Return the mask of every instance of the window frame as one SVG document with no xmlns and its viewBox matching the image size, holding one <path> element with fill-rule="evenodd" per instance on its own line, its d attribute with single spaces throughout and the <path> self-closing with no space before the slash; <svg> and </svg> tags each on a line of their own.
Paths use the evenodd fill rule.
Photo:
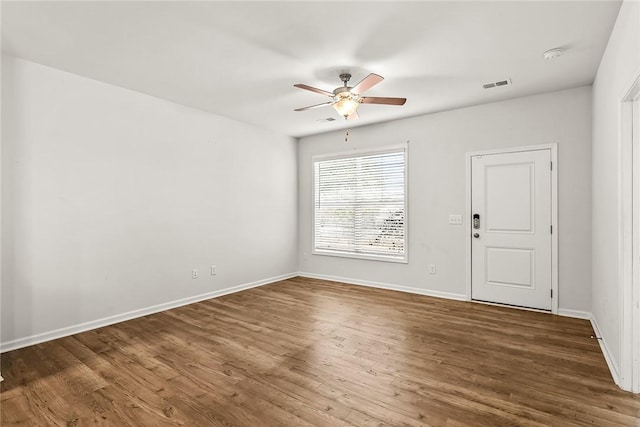
<svg viewBox="0 0 640 427">
<path fill-rule="evenodd" d="M 311 245 L 312 243 L 311 254 L 316 255 L 376 261 L 408 264 L 409 230 L 409 223 L 408 219 L 409 215 L 408 203 L 409 185 L 408 176 L 409 156 L 408 143 L 403 144 L 385 146 L 376 148 L 360 149 L 328 154 L 316 155 L 312 156 L 311 163 L 312 208 Z M 369 155 L 376 155 L 390 153 L 397 153 L 401 151 L 404 152 L 404 214 L 404 253 L 402 257 L 385 255 L 363 254 L 352 252 L 334 251 L 326 249 L 316 249 L 316 243 L 316 162 L 323 161 L 347 158 L 361 157 Z"/>
</svg>

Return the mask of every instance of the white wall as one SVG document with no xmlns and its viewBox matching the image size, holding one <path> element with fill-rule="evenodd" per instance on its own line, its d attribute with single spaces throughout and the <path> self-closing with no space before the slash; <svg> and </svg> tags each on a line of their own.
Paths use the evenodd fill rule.
<svg viewBox="0 0 640 427">
<path fill-rule="evenodd" d="M 299 172 L 299 229 L 300 271 L 315 275 L 334 276 L 362 282 L 376 282 L 412 288 L 417 291 L 453 297 L 465 295 L 465 226 L 448 225 L 448 214 L 465 214 L 465 152 L 507 147 L 558 143 L 559 159 L 559 305 L 561 310 L 591 312 L 591 274 L 588 266 L 591 258 L 591 86 L 572 89 L 352 129 L 348 143 L 344 143 L 344 133 L 336 132 L 302 138 L 298 148 Z M 400 264 L 312 255 L 312 155 L 401 143 L 409 140 L 409 211 L 408 264 Z M 436 264 L 439 272 L 433 276 L 427 273 L 427 264 Z M 365 115 L 368 107 L 364 105 L 360 115 Z"/>
<path fill-rule="evenodd" d="M 620 256 L 619 251 L 619 220 L 620 208 L 619 187 L 621 151 L 620 138 L 620 104 L 629 86 L 640 71 L 640 4 L 636 1 L 625 1 L 620 8 L 619 14 L 593 85 L 593 258 L 592 269 L 593 291 L 592 297 L 593 314 L 616 371 L 620 366 L 620 326 L 622 321 L 619 302 L 622 280 L 619 271 Z"/>
<path fill-rule="evenodd" d="M 19 59 L 3 56 L 2 73 L 2 272 L 1 343 L 29 344 L 28 337 L 152 306 L 291 273 L 297 271 L 297 175 L 296 140 L 221 117 Z M 191 269 L 200 268 L 200 279 L 191 280 Z M 217 264 L 218 276 L 209 276 L 210 264 Z"/>
</svg>

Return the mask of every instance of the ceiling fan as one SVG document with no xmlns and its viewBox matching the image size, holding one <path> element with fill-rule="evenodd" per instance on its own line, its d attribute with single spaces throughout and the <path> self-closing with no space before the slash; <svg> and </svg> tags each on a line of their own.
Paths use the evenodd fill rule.
<svg viewBox="0 0 640 427">
<path fill-rule="evenodd" d="M 329 106 L 333 106 L 338 113 L 346 119 L 353 120 L 358 118 L 357 108 L 362 104 L 404 105 L 407 98 L 373 97 L 365 97 L 360 95 L 364 92 L 382 81 L 384 78 L 376 74 L 372 73 L 363 79 L 353 87 L 347 86 L 352 74 L 344 73 L 339 75 L 344 85 L 335 89 L 331 92 L 320 89 L 303 84 L 296 84 L 293 86 L 331 97 L 332 101 L 311 106 L 296 109 L 295 111 L 303 111 L 320 107 Z"/>
</svg>

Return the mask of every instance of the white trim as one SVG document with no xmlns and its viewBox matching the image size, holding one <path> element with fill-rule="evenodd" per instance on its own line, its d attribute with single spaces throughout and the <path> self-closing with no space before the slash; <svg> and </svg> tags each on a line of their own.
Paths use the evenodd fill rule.
<svg viewBox="0 0 640 427">
<path fill-rule="evenodd" d="M 632 299 L 626 303 L 631 304 L 631 323 L 629 332 L 631 337 L 632 381 L 632 386 L 631 391 L 635 393 L 640 393 L 640 88 L 632 105 L 633 113 L 633 149 L 634 153 L 633 178 L 634 193 L 633 198 L 633 230 L 634 245 L 632 250 L 635 261 L 632 266 Z M 640 84 L 640 72 L 637 82 Z"/>
<path fill-rule="evenodd" d="M 552 236 L 552 288 L 553 292 L 552 305 L 552 313 L 557 314 L 559 310 L 559 233 L 561 228 L 559 224 L 558 203 L 558 174 L 559 168 L 557 143 L 550 144 L 552 166 L 551 177 L 551 210 L 553 231 Z"/>
<path fill-rule="evenodd" d="M 384 255 L 378 255 L 358 254 L 347 252 L 334 251 L 323 249 L 318 249 L 312 248 L 311 255 L 338 257 L 365 260 L 388 262 L 397 263 L 408 264 L 408 260 L 406 254 L 406 249 L 405 252 L 405 256 L 401 258 L 400 257 L 396 257 Z M 406 244 L 406 237 L 405 242 Z M 406 213 L 405 216 L 406 219 Z"/>
<path fill-rule="evenodd" d="M 466 153 L 469 157 L 473 156 L 484 155 L 525 152 L 551 149 L 555 146 L 557 146 L 557 143 L 552 143 L 548 144 L 543 144 L 526 146 L 506 147 L 505 148 L 488 150 L 474 151 Z"/>
<path fill-rule="evenodd" d="M 298 272 L 298 277 L 325 280 L 348 284 L 390 290 L 416 294 L 452 300 L 463 301 L 468 301 L 466 294 L 460 294 L 406 286 L 394 284 L 335 276 L 306 272 Z M 557 315 L 565 317 L 577 318 L 587 320 L 592 320 L 592 314 L 585 311 L 566 309 L 559 309 Z M 470 301 L 474 303 L 510 308 L 518 310 L 532 311 L 541 313 L 552 314 L 548 311 L 494 303 L 482 301 Z"/>
<path fill-rule="evenodd" d="M 190 304 L 246 290 L 252 288 L 296 277 L 298 273 L 290 273 L 256 281 L 198 295 L 168 302 L 115 315 L 58 329 L 51 331 L 9 341 L 0 344 L 0 354 L 9 351 L 68 336 L 94 329 L 114 324 Z"/>
<path fill-rule="evenodd" d="M 619 368 L 611 354 L 608 346 L 605 339 L 602 335 L 596 319 L 593 315 L 590 320 L 596 339 L 597 339 L 606 362 L 615 384 L 620 386 L 620 381 Z"/>
<path fill-rule="evenodd" d="M 638 237 L 640 226 L 640 150 L 640 141 L 637 135 L 633 136 L 633 103 L 640 99 L 640 71 L 639 69 L 620 97 L 619 122 L 620 142 L 619 153 L 618 210 L 618 242 L 619 246 L 618 283 L 620 287 L 618 300 L 620 345 L 619 351 L 620 357 L 619 385 L 622 389 L 640 393 L 640 325 L 640 259 L 640 241 Z"/>
<path fill-rule="evenodd" d="M 618 234 L 617 239 L 619 256 L 618 261 L 617 284 L 619 288 L 618 293 L 617 310 L 619 318 L 618 328 L 619 340 L 619 346 L 618 350 L 620 367 L 618 385 L 625 390 L 630 390 L 632 386 L 630 372 L 631 350 L 629 337 L 625 330 L 629 320 L 630 312 L 625 302 L 629 297 L 632 288 L 633 274 L 633 150 L 631 137 L 625 133 L 631 129 L 624 129 L 627 118 L 627 103 L 623 101 L 620 103 L 619 118 L 619 140 L 618 165 L 618 192 L 617 196 L 618 204 Z"/>
<path fill-rule="evenodd" d="M 487 150 L 470 152 L 466 153 L 466 182 L 465 211 L 468 218 L 471 218 L 471 187 L 472 183 L 471 166 L 471 160 L 472 156 L 534 151 L 543 150 L 549 150 L 553 167 L 551 171 L 551 224 L 553 228 L 553 232 L 551 236 L 552 254 L 551 276 L 552 302 L 551 313 L 555 314 L 559 314 L 559 302 L 558 261 L 559 257 L 558 242 L 558 237 L 560 228 L 558 221 L 558 174 L 557 143 L 530 146 L 510 147 L 501 149 Z M 466 270 L 465 274 L 466 286 L 466 300 L 471 301 L 472 272 L 471 274 L 472 254 L 471 247 L 472 221 L 469 221 L 465 240 L 466 256 Z"/>
<path fill-rule="evenodd" d="M 465 214 L 468 221 L 463 220 L 463 223 L 467 223 L 467 231 L 465 235 L 465 286 L 466 300 L 471 302 L 472 288 L 471 289 L 472 282 L 472 259 L 471 255 L 472 253 L 471 248 L 472 244 L 471 237 L 473 233 L 473 225 L 471 207 L 471 186 L 472 182 L 471 167 L 471 160 L 472 154 L 468 152 L 465 157 L 465 170 L 467 175 L 465 181 Z"/>
<path fill-rule="evenodd" d="M 390 290 L 435 297 L 454 300 L 466 301 L 466 295 L 425 289 L 387 283 L 335 276 L 305 272 L 299 272 L 297 276 L 308 278 L 325 280 L 355 285 Z"/>
<path fill-rule="evenodd" d="M 574 318 L 587 320 L 591 320 L 593 316 L 592 313 L 584 311 L 568 309 L 559 308 L 558 313 L 556 313 L 560 316 Z"/>
<path fill-rule="evenodd" d="M 408 147 L 408 140 L 407 142 L 399 144 L 381 146 L 379 147 L 355 148 L 339 152 L 313 155 L 311 160 L 313 164 L 317 161 L 337 159 L 354 157 L 365 156 L 369 154 L 380 154 L 389 153 L 401 150 L 401 149 L 406 151 Z"/>
</svg>

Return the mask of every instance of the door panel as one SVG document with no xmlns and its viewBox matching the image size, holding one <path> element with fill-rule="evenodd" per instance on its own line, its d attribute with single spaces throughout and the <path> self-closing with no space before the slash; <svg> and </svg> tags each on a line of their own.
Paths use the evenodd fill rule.
<svg viewBox="0 0 640 427">
<path fill-rule="evenodd" d="M 500 248 L 495 248 L 487 247 L 486 250 L 487 257 L 486 261 L 487 271 L 487 282 L 492 285 L 513 286 L 532 288 L 535 282 L 534 274 L 535 270 L 535 251 L 528 249 Z"/>
<path fill-rule="evenodd" d="M 551 190 L 550 149 L 511 153 L 472 156 L 472 214 L 480 215 L 479 228 L 472 228 L 472 299 L 549 310 L 551 309 L 551 257 Z"/>
<path fill-rule="evenodd" d="M 531 189 L 533 185 L 533 169 L 531 163 L 510 165 L 491 165 L 486 167 L 485 174 L 486 209 L 487 231 L 496 232 L 521 232 L 525 231 L 532 232 L 532 222 L 534 199 Z M 510 203 L 505 203 L 506 199 Z"/>
</svg>

